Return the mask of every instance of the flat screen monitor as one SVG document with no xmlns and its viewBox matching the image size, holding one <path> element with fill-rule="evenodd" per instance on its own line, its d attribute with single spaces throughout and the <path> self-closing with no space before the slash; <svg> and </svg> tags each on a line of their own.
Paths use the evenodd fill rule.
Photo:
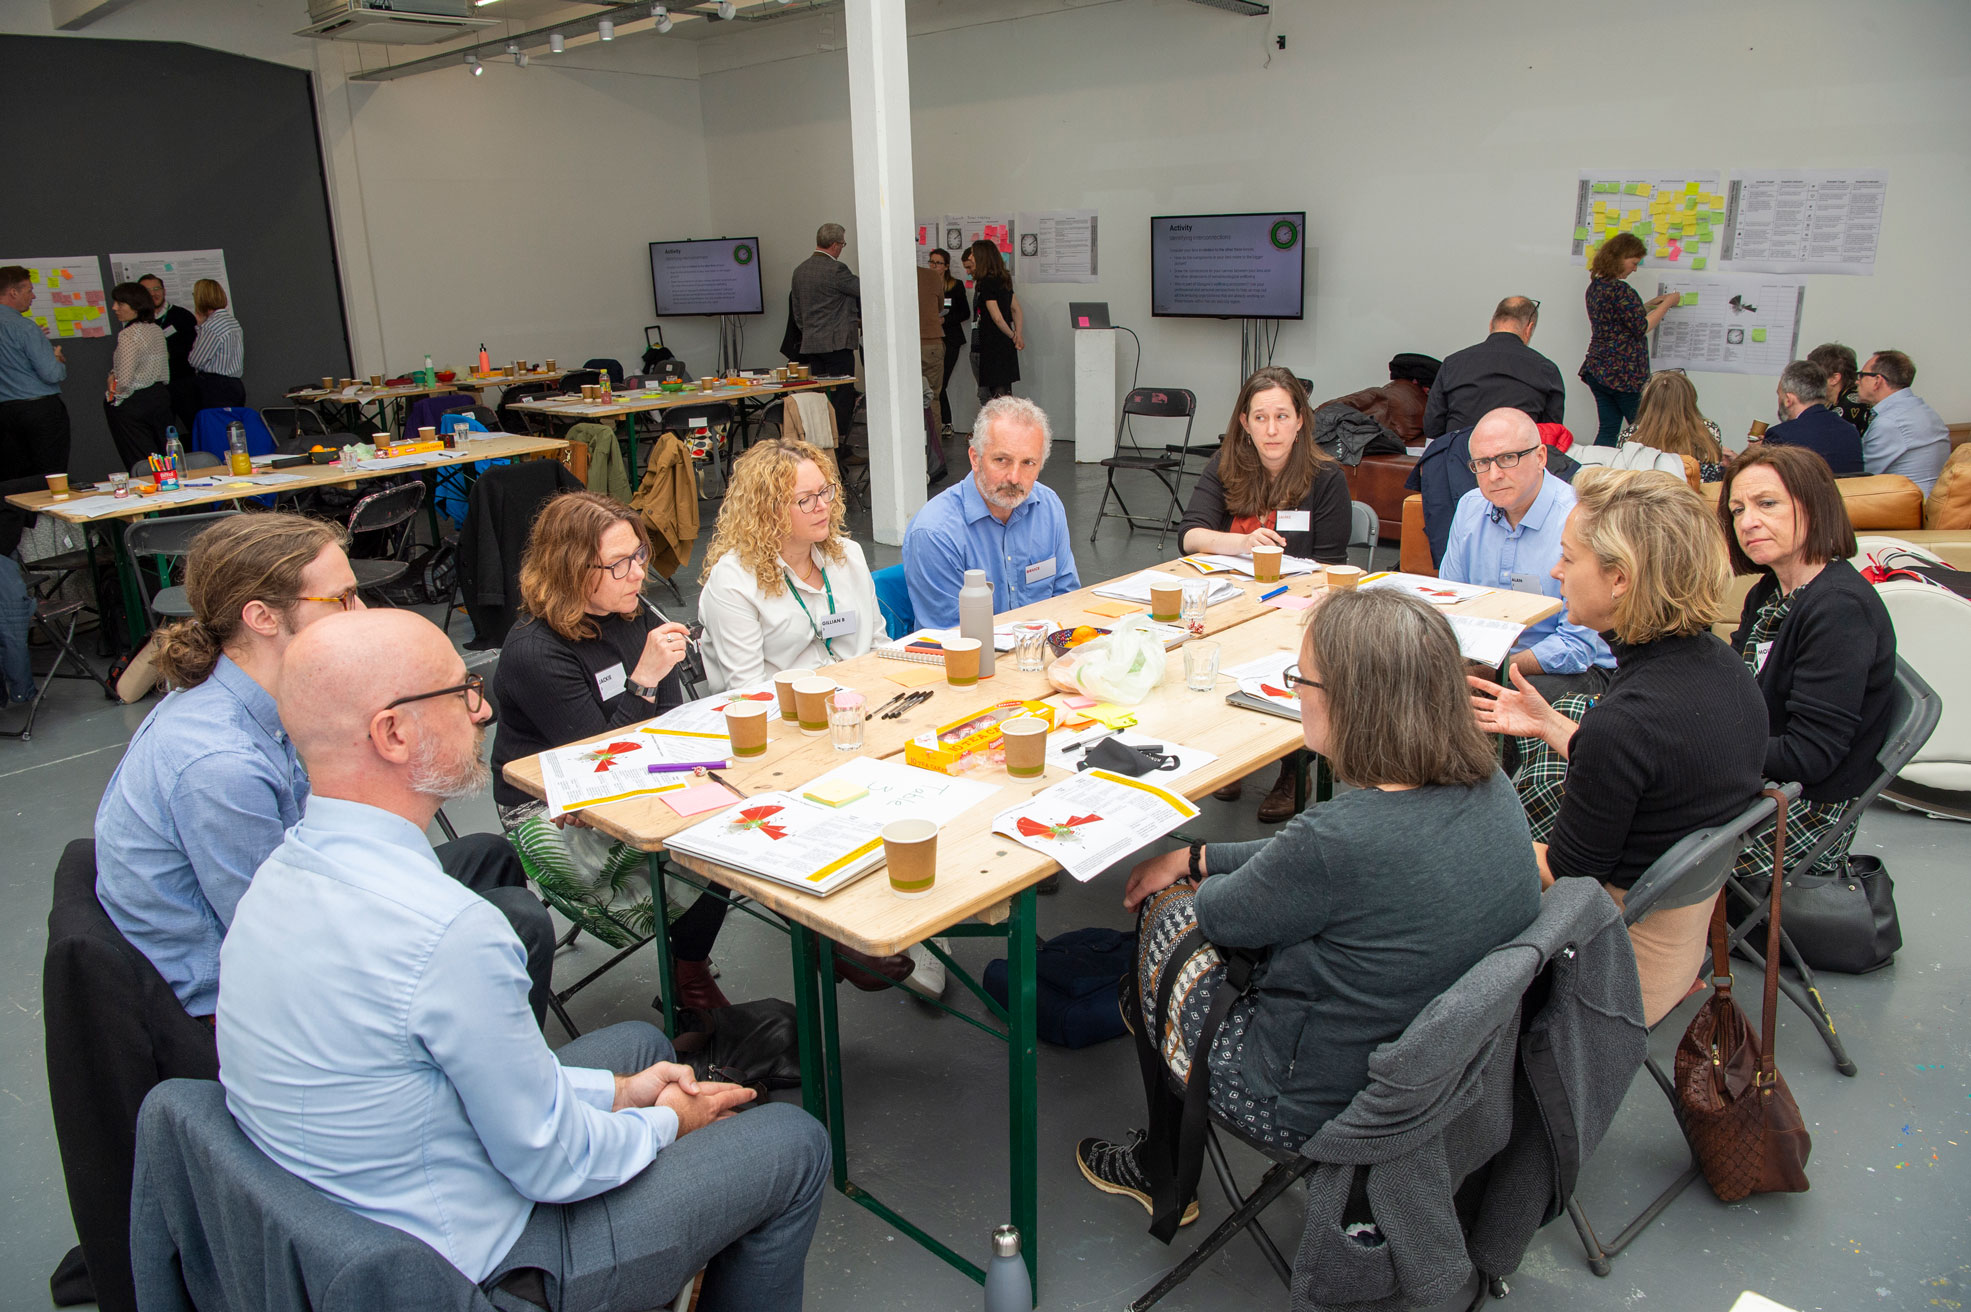
<svg viewBox="0 0 1971 1312">
<path fill-rule="evenodd" d="M 760 270 L 759 239 L 746 238 L 695 239 L 649 243 L 649 250 L 656 314 L 664 316 L 760 314 L 764 309 Z"/>
<path fill-rule="evenodd" d="M 1293 212 L 1205 215 L 1159 216 L 1151 218 L 1152 314 L 1161 317 L 1195 317 L 1301 319 L 1304 307 L 1305 211 Z"/>
</svg>

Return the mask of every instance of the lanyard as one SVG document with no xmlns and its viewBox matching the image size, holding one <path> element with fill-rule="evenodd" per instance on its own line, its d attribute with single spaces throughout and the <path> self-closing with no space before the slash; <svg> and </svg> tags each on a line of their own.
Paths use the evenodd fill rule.
<svg viewBox="0 0 1971 1312">
<path fill-rule="evenodd" d="M 801 594 L 798 586 L 788 570 L 783 567 L 783 574 L 790 591 L 801 608 L 816 639 L 820 640 L 828 656 L 833 661 L 832 640 L 822 635 Z M 832 592 L 832 586 L 826 573 L 825 567 L 817 565 L 820 571 L 828 605 L 828 613 L 832 616 L 835 612 L 835 605 Z"/>
</svg>

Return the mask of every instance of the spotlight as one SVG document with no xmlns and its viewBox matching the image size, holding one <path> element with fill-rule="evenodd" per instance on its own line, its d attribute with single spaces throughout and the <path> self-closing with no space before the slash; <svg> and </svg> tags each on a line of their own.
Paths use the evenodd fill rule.
<svg viewBox="0 0 1971 1312">
<path fill-rule="evenodd" d="M 598 27 L 598 33 L 601 40 L 605 42 L 613 41 L 615 33 L 614 23 L 610 19 L 599 20 Z"/>
<path fill-rule="evenodd" d="M 732 0 L 718 0 L 716 8 L 718 16 L 722 21 L 732 21 L 736 15 L 736 7 Z"/>
<path fill-rule="evenodd" d="M 484 68 L 475 52 L 467 52 L 464 56 L 464 61 L 473 77 L 483 75 Z"/>
<path fill-rule="evenodd" d="M 508 42 L 505 47 L 505 53 L 511 56 L 520 53 L 517 43 L 513 42 Z"/>
<path fill-rule="evenodd" d="M 565 49 L 565 41 L 563 35 L 559 33 L 552 33 L 549 38 L 549 48 L 551 53 L 563 53 Z"/>
<path fill-rule="evenodd" d="M 671 31 L 674 26 L 674 21 L 667 12 L 657 18 L 655 30 L 661 34 L 665 34 Z"/>
<path fill-rule="evenodd" d="M 524 68 L 528 66 L 530 61 L 529 55 L 524 52 L 515 52 L 513 58 L 515 66 Z"/>
</svg>

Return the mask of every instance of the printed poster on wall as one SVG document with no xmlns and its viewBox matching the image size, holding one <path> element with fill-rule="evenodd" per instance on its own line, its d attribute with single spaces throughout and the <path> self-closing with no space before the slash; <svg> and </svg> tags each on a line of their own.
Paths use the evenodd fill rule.
<svg viewBox="0 0 1971 1312">
<path fill-rule="evenodd" d="M 1098 281 L 1098 224 L 1096 211 L 1091 209 L 1021 212 L 1017 218 L 1017 247 L 1023 261 L 1024 279 L 1031 282 L 1090 283 Z"/>
<path fill-rule="evenodd" d="M 942 234 L 942 220 L 938 218 L 920 218 L 915 221 L 915 254 L 917 266 L 921 268 L 928 267 L 929 252 L 939 247 Z"/>
<path fill-rule="evenodd" d="M 1700 271 L 1712 266 L 1725 230 L 1725 201 L 1718 172 L 1701 170 L 1663 171 L 1593 169 L 1580 171 L 1572 221 L 1571 258 L 1588 267 L 1603 243 L 1618 232 L 1630 232 L 1644 242 L 1648 260 Z"/>
<path fill-rule="evenodd" d="M 1009 274 L 1013 274 L 1016 254 L 1014 241 L 1015 223 L 1012 216 L 961 216 L 947 215 L 944 219 L 944 246 L 953 256 L 952 276 L 962 278 L 969 291 L 973 286 L 973 280 L 964 276 L 962 262 L 963 251 L 978 239 L 991 241 L 1007 264 Z"/>
<path fill-rule="evenodd" d="M 1772 276 L 1713 276 L 1667 275 L 1658 279 L 1657 292 L 1681 291 L 1680 304 L 1668 311 L 1650 339 L 1652 369 L 1679 369 L 1776 377 L 1796 355 L 1805 284 L 1801 279 Z"/>
<path fill-rule="evenodd" d="M 1886 169 L 1802 170 L 1735 172 L 1728 183 L 1724 239 L 1720 252 L 1720 266 L 1728 270 L 1794 274 L 1815 273 L 1866 275 L 1873 274 L 1886 198 Z"/>
<path fill-rule="evenodd" d="M 0 258 L 0 265 L 21 265 L 28 269 L 35 296 L 26 314 L 49 338 L 102 337 L 109 336 L 109 315 L 99 259 L 94 255 L 78 257 L 34 257 Z"/>
<path fill-rule="evenodd" d="M 193 288 L 197 280 L 210 278 L 226 290 L 230 302 L 232 295 L 222 249 L 113 254 L 108 257 L 115 282 L 136 281 L 146 275 L 155 275 L 164 281 L 168 302 L 190 308 L 193 304 Z"/>
</svg>

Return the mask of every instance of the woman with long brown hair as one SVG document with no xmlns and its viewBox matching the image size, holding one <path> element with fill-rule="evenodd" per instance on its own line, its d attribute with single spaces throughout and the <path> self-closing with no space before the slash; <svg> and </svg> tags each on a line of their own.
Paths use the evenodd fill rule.
<svg viewBox="0 0 1971 1312">
<path fill-rule="evenodd" d="M 1700 482 L 1718 483 L 1730 458 L 1721 445 L 1718 426 L 1700 412 L 1695 385 L 1679 370 L 1654 373 L 1642 390 L 1635 424 L 1622 432 L 1622 439 L 1680 456 L 1688 456 L 1698 463 Z"/>
<path fill-rule="evenodd" d="M 1184 551 L 1248 556 L 1254 545 L 1282 546 L 1289 554 L 1344 565 L 1351 525 L 1351 500 L 1342 467 L 1312 442 L 1312 417 L 1304 387 L 1288 369 L 1268 365 L 1252 373 L 1241 389 L 1218 452 L 1211 456 L 1199 475 L 1178 532 Z M 1260 820 L 1275 823 L 1292 816 L 1295 769 L 1289 760 L 1258 810 Z M 1237 800 L 1243 788 L 1237 781 L 1214 794 L 1222 800 Z"/>
<path fill-rule="evenodd" d="M 1020 379 L 1018 352 L 1024 349 L 1023 310 L 1013 290 L 1011 276 L 997 247 L 990 241 L 982 240 L 974 242 L 967 252 L 975 275 L 975 293 L 978 324 L 975 334 L 980 404 L 1011 392 L 1013 384 Z"/>
</svg>

